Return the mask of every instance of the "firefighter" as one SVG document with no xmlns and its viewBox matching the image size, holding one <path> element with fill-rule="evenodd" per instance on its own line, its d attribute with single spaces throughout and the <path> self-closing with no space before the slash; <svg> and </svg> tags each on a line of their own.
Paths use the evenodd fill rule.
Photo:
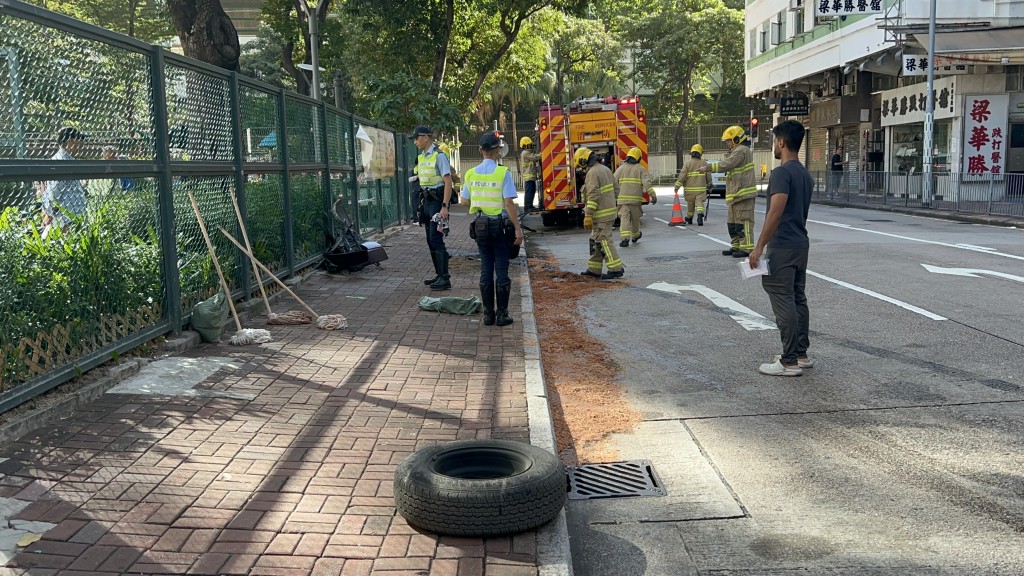
<svg viewBox="0 0 1024 576">
<path fill-rule="evenodd" d="M 594 249 L 588 262 L 588 268 L 580 274 L 603 279 L 612 279 L 624 277 L 624 268 L 613 244 L 613 227 L 617 212 L 616 199 L 618 195 L 618 186 L 610 169 L 599 161 L 598 155 L 593 153 L 589 148 L 581 147 L 574 154 L 574 164 L 578 169 L 587 171 L 582 191 L 586 202 L 584 210 L 584 228 L 591 231 L 591 239 Z M 608 272 L 603 274 L 604 265 L 607 265 Z"/>
<path fill-rule="evenodd" d="M 507 312 L 511 288 L 511 280 L 508 273 L 510 254 L 508 227 L 514 227 L 514 239 L 510 242 L 519 247 L 523 242 L 523 232 L 516 214 L 515 200 L 518 196 L 508 167 L 498 165 L 502 147 L 502 141 L 499 132 L 487 132 L 481 137 L 479 148 L 484 160 L 465 174 L 462 195 L 469 203 L 469 213 L 476 216 L 471 225 L 471 235 L 477 242 L 481 259 L 480 291 L 484 307 L 484 325 L 508 326 L 514 322 Z M 495 295 L 498 303 L 495 309 Z"/>
<path fill-rule="evenodd" d="M 535 152 L 533 142 L 530 137 L 525 136 L 520 139 L 519 143 L 521 148 L 520 159 L 520 169 L 524 184 L 524 214 L 538 209 L 534 207 L 534 200 L 538 187 L 537 181 L 540 176 L 540 164 L 541 157 L 539 153 Z"/>
<path fill-rule="evenodd" d="M 707 162 L 702 159 L 703 148 L 699 143 L 690 148 L 690 157 L 684 163 L 674 184 L 674 192 L 677 193 L 682 187 L 687 205 L 687 210 L 685 220 L 686 224 L 692 224 L 696 212 L 697 226 L 703 226 L 705 216 L 704 212 L 708 189 L 712 183 L 712 176 L 710 171 L 704 172 L 700 171 L 701 167 L 706 166 Z"/>
<path fill-rule="evenodd" d="M 723 132 L 722 141 L 726 143 L 728 152 L 722 161 L 709 163 L 699 169 L 700 172 L 725 172 L 727 181 L 726 194 L 726 202 L 728 209 L 727 223 L 731 241 L 731 248 L 722 252 L 723 255 L 738 258 L 747 257 L 754 247 L 753 231 L 754 227 L 754 208 L 757 191 L 753 154 L 748 144 L 748 136 L 741 126 L 731 126 Z"/>
<path fill-rule="evenodd" d="M 428 126 L 417 126 L 410 137 L 420 151 L 417 161 L 416 170 L 421 188 L 421 197 L 423 217 L 427 219 L 426 228 L 427 245 L 430 250 L 436 277 L 423 281 L 433 290 L 450 290 L 451 286 L 448 264 L 449 256 L 443 239 L 446 231 L 453 186 L 449 159 L 434 143 L 432 131 Z M 439 215 L 440 223 L 434 220 L 435 215 Z"/>
<path fill-rule="evenodd" d="M 648 173 L 641 163 L 642 154 L 639 148 L 633 147 L 627 153 L 626 161 L 613 173 L 620 192 L 617 197 L 618 213 L 620 220 L 620 247 L 628 247 L 631 240 L 634 244 L 641 239 L 640 222 L 644 190 L 648 193 L 652 204 L 656 204 L 657 198 Z"/>
</svg>

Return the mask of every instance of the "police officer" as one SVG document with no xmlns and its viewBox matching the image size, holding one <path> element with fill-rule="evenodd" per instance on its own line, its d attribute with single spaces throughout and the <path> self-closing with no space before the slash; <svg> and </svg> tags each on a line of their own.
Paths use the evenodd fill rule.
<svg viewBox="0 0 1024 576">
<path fill-rule="evenodd" d="M 515 200 L 517 193 L 512 176 L 507 167 L 498 165 L 502 147 L 502 140 L 499 132 L 486 132 L 480 139 L 479 148 L 484 161 L 464 174 L 461 197 L 469 201 L 469 214 L 475 216 L 470 230 L 478 245 L 481 260 L 480 291 L 484 307 L 484 325 L 508 326 L 514 322 L 508 313 L 511 284 L 509 273 L 509 246 L 506 230 L 508 226 L 513 226 L 515 232 L 514 245 L 521 245 L 523 241 L 523 232 L 517 217 Z M 495 296 L 498 304 L 495 310 Z"/>
<path fill-rule="evenodd" d="M 423 207 L 423 216 L 427 219 L 426 228 L 427 245 L 430 250 L 436 277 L 423 281 L 433 290 L 449 290 L 451 286 L 448 264 L 449 258 L 444 239 L 444 233 L 438 230 L 439 223 L 432 221 L 435 215 L 440 213 L 440 219 L 447 225 L 453 185 L 449 158 L 435 146 L 431 128 L 426 125 L 417 126 L 410 137 L 420 151 L 417 161 L 416 171 L 421 189 L 421 199 Z"/>
</svg>

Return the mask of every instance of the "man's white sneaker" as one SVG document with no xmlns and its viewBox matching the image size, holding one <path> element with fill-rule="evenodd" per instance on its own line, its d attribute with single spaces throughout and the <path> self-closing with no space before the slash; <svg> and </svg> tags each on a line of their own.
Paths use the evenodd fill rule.
<svg viewBox="0 0 1024 576">
<path fill-rule="evenodd" d="M 759 366 L 759 372 L 766 375 L 779 376 L 802 376 L 802 369 L 798 367 L 794 368 L 787 367 L 782 364 L 780 359 L 772 363 L 764 363 Z"/>
<path fill-rule="evenodd" d="M 814 368 L 814 360 L 810 358 L 806 360 L 798 360 L 797 364 L 800 368 L 804 369 L 809 368 Z M 775 361 L 781 361 L 781 355 L 775 355 Z"/>
</svg>

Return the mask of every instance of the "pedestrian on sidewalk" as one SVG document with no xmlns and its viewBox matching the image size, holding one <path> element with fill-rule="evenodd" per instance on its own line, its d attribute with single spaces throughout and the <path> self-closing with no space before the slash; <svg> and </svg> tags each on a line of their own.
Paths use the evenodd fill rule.
<svg viewBox="0 0 1024 576">
<path fill-rule="evenodd" d="M 427 219 L 426 230 L 426 238 L 436 276 L 423 282 L 433 290 L 449 290 L 451 286 L 448 264 L 449 258 L 444 239 L 448 226 L 449 208 L 453 187 L 450 162 L 447 156 L 435 145 L 432 131 L 429 126 L 417 126 L 410 137 L 420 151 L 417 160 L 416 171 L 421 189 L 423 209 L 423 217 Z"/>
<path fill-rule="evenodd" d="M 484 307 L 484 325 L 508 326 L 514 322 L 507 312 L 511 288 L 511 279 L 509 275 L 509 246 L 507 232 L 509 226 L 514 227 L 514 245 L 518 246 L 523 243 L 524 235 L 517 215 L 515 200 L 518 196 L 512 176 L 507 167 L 498 165 L 502 146 L 500 132 L 485 132 L 479 141 L 479 149 L 484 159 L 480 164 L 464 173 L 461 197 L 469 202 L 469 213 L 476 216 L 471 225 L 471 235 L 477 242 L 481 261 L 480 292 Z"/>
<path fill-rule="evenodd" d="M 747 257 L 754 246 L 754 208 L 757 192 L 753 156 L 746 131 L 741 126 L 731 126 L 723 132 L 722 139 L 729 151 L 722 161 L 709 163 L 698 170 L 703 173 L 725 172 L 727 181 L 726 196 L 728 229 L 731 239 L 731 248 L 722 252 L 723 255 L 738 258 Z"/>
<path fill-rule="evenodd" d="M 537 181 L 540 176 L 540 162 L 541 158 L 540 154 L 534 151 L 534 144 L 532 139 L 527 136 L 523 136 L 519 142 L 521 150 L 520 157 L 520 169 L 524 183 L 524 214 L 537 210 L 534 206 L 534 201 L 538 187 Z M 543 197 L 541 203 L 543 206 Z"/>
<path fill-rule="evenodd" d="M 685 222 L 692 225 L 695 213 L 698 226 L 703 226 L 705 215 L 705 205 L 708 190 L 712 184 L 712 175 L 710 171 L 701 172 L 700 169 L 708 164 L 702 158 L 703 148 L 700 144 L 696 144 L 690 148 L 690 158 L 686 159 L 680 171 L 674 186 L 674 193 L 677 193 L 682 186 L 687 207 Z"/>
<path fill-rule="evenodd" d="M 834 154 L 831 158 L 830 167 L 832 178 L 832 190 L 830 196 L 838 199 L 844 176 L 844 166 L 848 163 L 844 160 L 843 153 L 843 147 L 841 145 L 837 146 Z"/>
<path fill-rule="evenodd" d="M 576 168 L 586 172 L 583 188 L 583 195 L 585 202 L 583 227 L 591 232 L 593 250 L 588 261 L 588 267 L 580 275 L 606 279 L 622 278 L 624 274 L 624 267 L 617 253 L 613 240 L 613 228 L 617 212 L 618 185 L 611 170 L 587 147 L 580 147 L 574 154 L 574 164 Z M 606 264 L 608 269 L 607 273 L 602 273 Z"/>
<path fill-rule="evenodd" d="M 799 150 L 805 134 L 804 127 L 798 121 L 788 120 L 773 128 L 775 158 L 781 160 L 781 165 L 772 170 L 768 185 L 767 214 L 760 237 L 749 257 L 750 267 L 757 267 L 763 253 L 769 261 L 770 274 L 762 276 L 762 285 L 769 297 L 781 338 L 783 351 L 773 362 L 761 364 L 758 370 L 764 374 L 778 376 L 800 376 L 803 369 L 813 367 L 813 361 L 806 355 L 809 344 L 809 313 L 805 291 L 809 244 L 806 225 L 814 182 L 809 172 L 799 161 Z"/>
<path fill-rule="evenodd" d="M 628 152 L 624 163 L 620 165 L 613 175 L 620 191 L 617 196 L 618 213 L 620 220 L 620 247 L 628 247 L 631 240 L 634 244 L 641 239 L 640 221 L 642 213 L 643 193 L 647 192 L 653 205 L 657 203 L 657 197 L 648 173 L 641 163 L 642 154 L 639 148 L 633 147 Z"/>
</svg>

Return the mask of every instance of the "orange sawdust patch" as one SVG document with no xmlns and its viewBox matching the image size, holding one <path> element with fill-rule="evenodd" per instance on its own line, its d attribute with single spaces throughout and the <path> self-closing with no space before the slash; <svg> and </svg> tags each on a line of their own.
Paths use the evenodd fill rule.
<svg viewBox="0 0 1024 576">
<path fill-rule="evenodd" d="M 580 299 L 598 290 L 614 290 L 625 286 L 620 282 L 602 282 L 558 269 L 557 262 L 549 256 L 528 259 L 545 377 L 548 389 L 559 454 L 566 464 L 616 461 L 620 459 L 608 436 L 613 433 L 631 431 L 642 421 L 642 415 L 630 405 L 616 379 L 621 371 L 610 357 L 604 343 L 590 335 L 581 319 L 578 307 Z"/>
</svg>

